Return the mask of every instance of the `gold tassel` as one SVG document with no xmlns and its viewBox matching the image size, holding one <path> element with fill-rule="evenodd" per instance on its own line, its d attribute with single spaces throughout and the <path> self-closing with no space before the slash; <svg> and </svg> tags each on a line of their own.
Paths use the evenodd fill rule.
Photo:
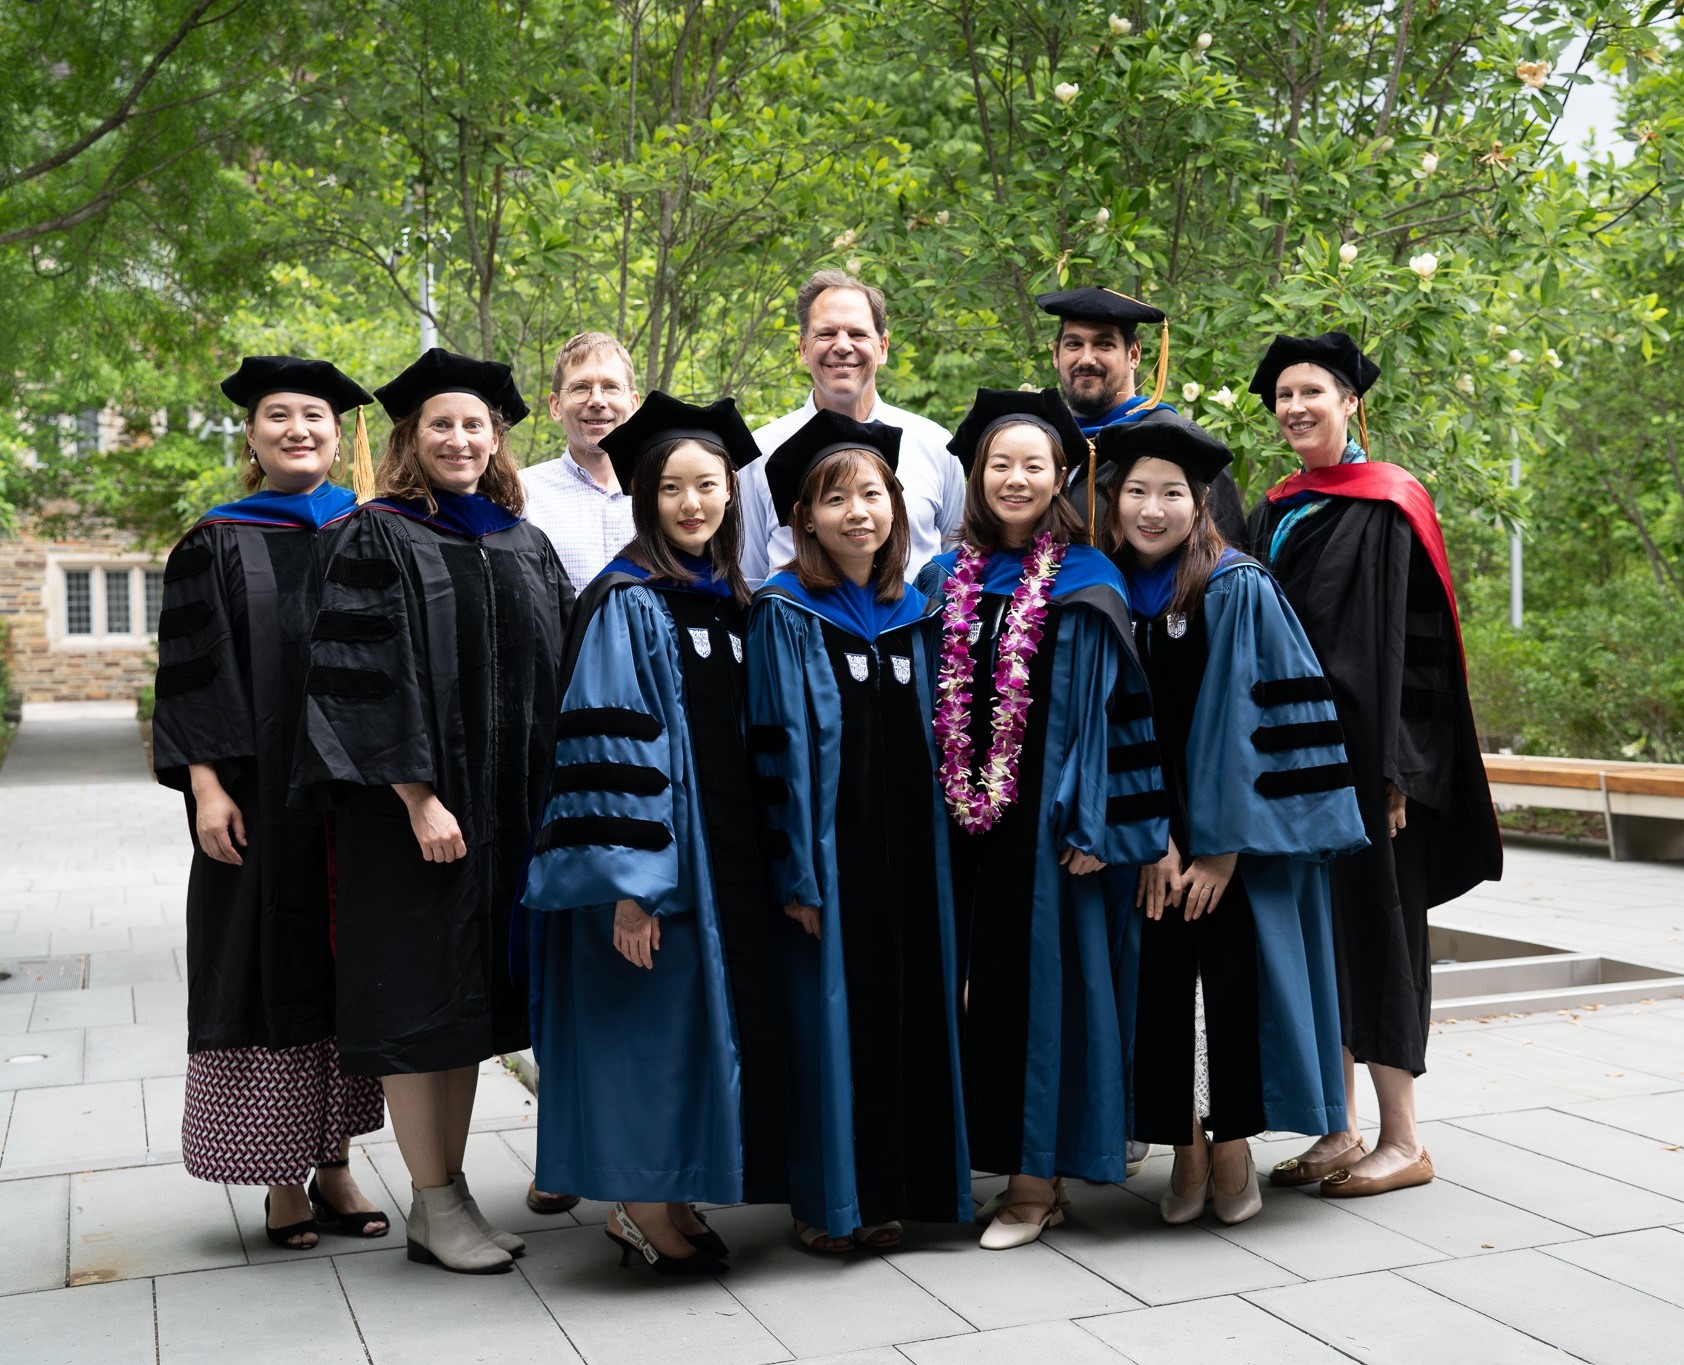
<svg viewBox="0 0 1684 1365">
<path fill-rule="evenodd" d="M 1368 427 L 1366 417 L 1366 407 L 1363 399 L 1359 396 L 1357 413 L 1359 424 L 1360 443 L 1366 455 L 1370 449 Z"/>
<path fill-rule="evenodd" d="M 376 489 L 370 446 L 363 409 L 359 406 L 357 410 L 351 470 L 351 484 L 359 505 L 367 502 L 374 497 Z"/>
<path fill-rule="evenodd" d="M 1169 323 L 1167 317 L 1161 325 L 1160 352 L 1157 363 L 1155 386 L 1150 405 L 1156 407 L 1162 400 L 1168 382 L 1170 349 L 1169 336 Z"/>
<path fill-rule="evenodd" d="M 1087 440 L 1088 450 L 1087 504 L 1087 517 L 1089 541 L 1090 546 L 1097 546 L 1096 507 L 1096 440 L 1090 436 Z"/>
</svg>

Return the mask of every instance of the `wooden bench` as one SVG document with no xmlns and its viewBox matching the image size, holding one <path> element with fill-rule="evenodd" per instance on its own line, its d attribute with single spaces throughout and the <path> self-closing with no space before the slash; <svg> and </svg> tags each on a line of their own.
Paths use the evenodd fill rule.
<svg viewBox="0 0 1684 1365">
<path fill-rule="evenodd" d="M 1599 812 L 1603 815 L 1611 856 L 1615 859 L 1671 860 L 1684 858 L 1684 765 L 1618 761 L 1548 758 L 1522 755 L 1488 754 L 1482 755 L 1493 799 L 1498 806 L 1526 806 Z"/>
</svg>

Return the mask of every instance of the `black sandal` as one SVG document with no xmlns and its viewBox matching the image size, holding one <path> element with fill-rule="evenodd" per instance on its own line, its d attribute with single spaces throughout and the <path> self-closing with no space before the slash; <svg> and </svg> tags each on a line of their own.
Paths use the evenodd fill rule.
<svg viewBox="0 0 1684 1365">
<path fill-rule="evenodd" d="M 265 1232 L 268 1239 L 272 1244 L 283 1249 L 301 1251 L 313 1249 L 317 1242 L 313 1241 L 308 1244 L 293 1243 L 290 1238 L 305 1234 L 318 1235 L 318 1230 L 314 1220 L 305 1220 L 278 1228 L 269 1225 L 270 1195 L 266 1192 L 264 1202 Z"/>
<path fill-rule="evenodd" d="M 370 1239 L 386 1236 L 390 1229 L 390 1217 L 383 1211 L 342 1213 L 327 1202 L 321 1194 L 316 1176 L 313 1173 L 307 1192 L 313 1210 L 315 1225 L 330 1233 L 347 1236 Z M 349 1165 L 348 1159 L 317 1163 L 317 1170 L 325 1168 L 343 1168 Z M 369 1225 L 378 1222 L 386 1223 L 377 1231 L 368 1231 Z"/>
</svg>

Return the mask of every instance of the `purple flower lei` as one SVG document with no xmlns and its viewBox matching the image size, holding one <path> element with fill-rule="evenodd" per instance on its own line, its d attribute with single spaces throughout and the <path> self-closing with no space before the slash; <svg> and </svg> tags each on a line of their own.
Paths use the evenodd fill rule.
<svg viewBox="0 0 1684 1365">
<path fill-rule="evenodd" d="M 1043 532 L 1023 559 L 1023 573 L 1004 618 L 994 673 L 996 702 L 991 724 L 991 746 L 977 778 L 972 776 L 969 724 L 970 683 L 972 671 L 970 631 L 982 596 L 981 581 L 988 557 L 967 542 L 959 550 L 955 571 L 948 581 L 942 620 L 943 639 L 933 728 L 939 742 L 941 758 L 938 774 L 948 807 L 959 826 L 971 834 L 989 830 L 1016 798 L 1019 757 L 1027 720 L 1029 668 L 1041 638 L 1053 581 L 1067 549 Z"/>
</svg>

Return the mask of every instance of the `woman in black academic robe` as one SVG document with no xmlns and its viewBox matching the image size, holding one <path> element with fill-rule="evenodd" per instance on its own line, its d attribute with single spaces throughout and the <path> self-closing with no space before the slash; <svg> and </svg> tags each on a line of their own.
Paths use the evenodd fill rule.
<svg viewBox="0 0 1684 1365">
<path fill-rule="evenodd" d="M 287 792 L 322 564 L 338 529 L 357 503 L 351 490 L 327 481 L 341 449 L 341 411 L 373 400 L 327 361 L 247 356 L 221 390 L 246 411 L 248 497 L 207 511 L 173 550 L 166 564 L 155 693 L 154 760 L 159 782 L 183 792 L 195 844 L 187 898 L 188 1051 L 182 1142 L 188 1174 L 219 1183 L 267 1185 L 266 1230 L 272 1243 L 302 1249 L 316 1244 L 312 1200 L 325 1227 L 355 1235 L 384 1236 L 388 1221 L 360 1193 L 345 1166 L 349 1139 L 382 1126 L 383 1102 L 377 1081 L 342 1073 L 335 1041 L 328 834 L 322 816 L 287 810 Z M 312 1166 L 322 1172 L 307 1194 L 303 1183 Z"/>
<path fill-rule="evenodd" d="M 383 1077 L 392 1123 L 416 1192 L 408 1226 L 410 1258 L 473 1274 L 506 1270 L 525 1244 L 485 1223 L 461 1172 L 480 1061 L 527 1045 L 524 925 L 515 918 L 533 827 L 553 760 L 557 668 L 572 591 L 546 536 L 521 519 L 522 494 L 506 431 L 528 413 L 507 367 L 433 349 L 376 394 L 395 423 L 376 477 L 384 493 L 349 522 L 328 568 L 313 639 L 297 784 L 329 798 L 335 808 L 339 888 L 337 1008 L 346 1069 Z"/>
<path fill-rule="evenodd" d="M 1427 910 L 1501 874 L 1501 846 L 1471 711 L 1453 587 L 1435 510 L 1425 489 L 1400 466 L 1369 460 L 1365 447 L 1349 438 L 1349 421 L 1380 372 L 1345 332 L 1309 338 L 1276 336 L 1249 387 L 1271 410 L 1304 469 L 1270 490 L 1248 518 L 1250 548 L 1273 570 L 1311 641 L 1333 689 L 1369 847 L 1332 865 L 1332 891 L 1349 1109 L 1345 1131 L 1327 1134 L 1302 1155 L 1279 1164 L 1270 1177 L 1277 1185 L 1320 1183 L 1324 1194 L 1348 1198 L 1426 1183 L 1434 1170 L 1415 1128 L 1413 1080 L 1423 1073 L 1432 985 Z M 1381 1108 L 1381 1132 L 1373 1153 L 1358 1135 L 1353 1065 L 1367 1062 Z"/>
</svg>

